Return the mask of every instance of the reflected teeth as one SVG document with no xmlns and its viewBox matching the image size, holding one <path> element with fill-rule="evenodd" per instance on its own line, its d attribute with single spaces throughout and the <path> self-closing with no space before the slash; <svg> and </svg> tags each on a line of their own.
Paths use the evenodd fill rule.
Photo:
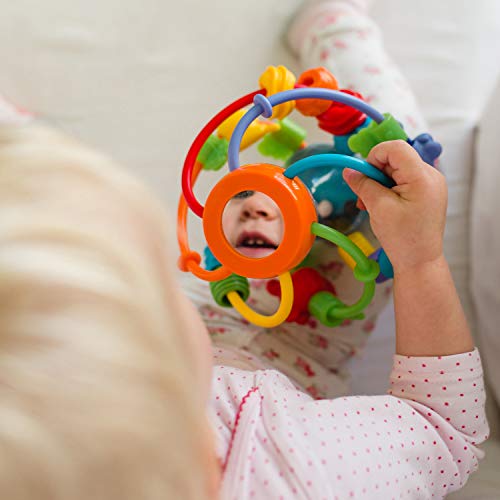
<svg viewBox="0 0 500 500">
<path fill-rule="evenodd" d="M 276 248 L 276 247 L 265 240 L 261 238 L 255 237 L 251 237 L 246 239 L 242 242 L 242 246 L 244 246 L 254 248 Z"/>
</svg>

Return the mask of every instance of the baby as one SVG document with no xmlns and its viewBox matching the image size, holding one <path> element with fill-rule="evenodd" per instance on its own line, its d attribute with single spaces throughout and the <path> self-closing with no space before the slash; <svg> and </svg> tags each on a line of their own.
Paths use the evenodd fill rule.
<svg viewBox="0 0 500 500">
<path fill-rule="evenodd" d="M 232 309 L 220 312 L 209 305 L 200 308 L 218 345 L 212 350 L 204 323 L 182 295 L 173 277 L 167 244 L 175 231 L 165 225 L 164 213 L 148 192 L 105 158 L 52 131 L 37 126 L 5 124 L 0 127 L 0 323 L 2 342 L 0 398 L 1 497 L 12 499 L 92 499 L 307 498 L 440 498 L 462 486 L 483 455 L 478 446 L 487 438 L 481 361 L 473 343 L 441 249 L 446 207 L 446 186 L 441 175 L 422 161 L 406 143 L 384 143 L 373 149 L 368 160 L 398 183 L 391 191 L 347 169 L 344 177 L 370 214 L 373 230 L 393 262 L 397 342 L 388 395 L 365 397 L 332 397 L 347 391 L 342 366 L 368 333 L 358 336 L 346 324 L 328 337 L 314 325 L 287 324 L 271 333 L 245 324 Z M 282 228 L 269 200 L 246 192 L 232 202 L 227 217 L 246 228 L 227 228 L 229 238 L 241 252 L 271 252 L 279 245 Z M 322 270 L 342 278 L 349 275 L 329 260 Z M 370 330 L 374 309 L 360 328 Z M 386 299 L 389 285 L 379 288 L 379 297 Z M 268 293 L 263 307 L 274 308 Z M 243 202 L 259 203 L 242 210 Z M 263 226 L 266 215 L 275 225 Z M 352 290 L 336 282 L 338 290 Z M 232 204 L 240 215 L 230 214 Z"/>
<path fill-rule="evenodd" d="M 207 330 L 174 281 L 166 243 L 174 231 L 165 230 L 165 216 L 150 194 L 105 158 L 52 131 L 35 125 L 0 125 L 0 330 L 2 334 L 0 401 L 1 497 L 12 499 L 152 499 L 339 498 L 442 497 L 463 485 L 483 454 L 477 446 L 487 438 L 481 361 L 473 343 L 442 252 L 447 190 L 442 175 L 422 161 L 407 143 L 390 142 L 374 147 L 368 160 L 395 180 L 398 186 L 390 190 L 348 169 L 344 177 L 370 213 L 373 228 L 395 266 L 394 290 L 397 325 L 397 348 L 388 395 L 315 400 L 277 369 L 266 369 L 259 357 L 238 349 L 210 348 Z"/>
</svg>

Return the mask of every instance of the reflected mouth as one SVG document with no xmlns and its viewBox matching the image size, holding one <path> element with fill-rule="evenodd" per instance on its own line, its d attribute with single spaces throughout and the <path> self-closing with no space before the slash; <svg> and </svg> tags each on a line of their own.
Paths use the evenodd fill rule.
<svg viewBox="0 0 500 500">
<path fill-rule="evenodd" d="M 277 249 L 278 245 L 261 233 L 257 232 L 248 232 L 244 231 L 239 237 L 236 243 L 236 247 L 255 248 Z"/>
<path fill-rule="evenodd" d="M 249 257 L 258 258 L 266 257 L 275 251 L 279 247 L 276 243 L 262 233 L 251 231 L 253 232 L 244 231 L 239 236 L 236 243 L 236 249 L 242 254 Z"/>
</svg>

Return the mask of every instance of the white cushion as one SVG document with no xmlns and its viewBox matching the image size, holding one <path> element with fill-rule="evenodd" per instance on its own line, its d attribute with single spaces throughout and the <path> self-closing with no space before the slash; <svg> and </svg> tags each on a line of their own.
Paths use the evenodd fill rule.
<svg viewBox="0 0 500 500">
<path fill-rule="evenodd" d="M 500 202 L 500 152 L 498 115 L 500 111 L 500 84 L 479 123 L 476 156 L 477 160 L 474 184 L 471 220 L 471 265 L 472 271 L 471 276 L 473 297 L 477 315 L 477 325 L 482 355 L 496 400 L 500 405 L 500 239 L 499 226 Z"/>
</svg>

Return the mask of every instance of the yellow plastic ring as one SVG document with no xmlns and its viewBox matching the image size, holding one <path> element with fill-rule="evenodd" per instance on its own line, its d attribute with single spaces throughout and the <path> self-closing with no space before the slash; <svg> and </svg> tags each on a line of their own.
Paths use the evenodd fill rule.
<svg viewBox="0 0 500 500">
<path fill-rule="evenodd" d="M 278 326 L 286 320 L 290 313 L 292 308 L 294 296 L 293 291 L 293 285 L 290 272 L 285 272 L 278 277 L 281 287 L 281 302 L 278 309 L 273 315 L 269 316 L 262 315 L 256 312 L 247 305 L 236 291 L 232 291 L 227 294 L 227 298 L 235 310 L 236 310 L 247 320 L 255 325 L 267 328 Z"/>
</svg>

